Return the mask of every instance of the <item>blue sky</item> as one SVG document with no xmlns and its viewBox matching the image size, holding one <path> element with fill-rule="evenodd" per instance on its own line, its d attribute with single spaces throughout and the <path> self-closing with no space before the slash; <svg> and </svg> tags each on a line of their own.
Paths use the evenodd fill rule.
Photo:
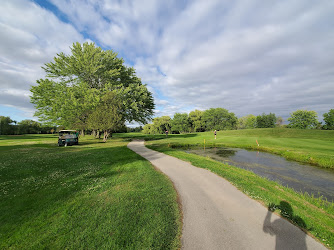
<svg viewBox="0 0 334 250">
<path fill-rule="evenodd" d="M 274 1 L 247 0 L 225 1 L 221 0 L 167 1 L 142 0 L 138 1 L 90 0 L 81 1 L 77 0 L 2 0 L 0 7 L 0 115 L 10 116 L 13 120 L 34 119 L 34 106 L 29 102 L 30 86 L 36 84 L 36 80 L 45 76 L 41 66 L 52 60 L 56 53 L 62 52 L 69 53 L 71 45 L 75 42 L 93 41 L 104 49 L 112 49 L 125 59 L 126 64 L 134 67 L 138 75 L 154 95 L 156 106 L 156 116 L 168 115 L 172 117 L 175 112 L 188 112 L 195 109 L 204 110 L 213 107 L 223 107 L 234 113 L 239 117 L 251 114 L 257 115 L 271 112 L 286 119 L 297 109 L 315 110 L 321 120 L 323 114 L 334 108 L 334 1 L 328 0 L 313 1 L 309 0 Z"/>
</svg>

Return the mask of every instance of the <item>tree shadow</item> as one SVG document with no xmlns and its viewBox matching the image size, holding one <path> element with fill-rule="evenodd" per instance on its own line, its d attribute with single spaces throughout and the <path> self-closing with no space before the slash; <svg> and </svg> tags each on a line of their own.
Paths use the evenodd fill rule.
<svg viewBox="0 0 334 250">
<path fill-rule="evenodd" d="M 1 170 L 5 173 L 5 182 L 9 183 L 13 186 L 8 185 L 8 196 L 0 196 L 0 213 L 2 216 L 2 222 L 9 228 L 20 227 L 26 223 L 32 223 L 36 220 L 43 214 L 50 214 L 54 207 L 58 207 L 62 209 L 72 202 L 74 198 L 83 197 L 87 194 L 87 190 L 97 190 L 90 192 L 92 196 L 94 191 L 99 196 L 98 186 L 100 179 L 116 178 L 125 173 L 135 172 L 136 170 L 131 167 L 127 167 L 126 164 L 136 162 L 140 165 L 140 162 L 144 160 L 138 155 L 133 153 L 129 154 L 125 145 L 119 146 L 88 148 L 84 150 L 69 150 L 68 146 L 66 150 L 50 150 L 42 154 L 38 154 L 40 151 L 32 145 L 29 145 L 25 148 L 31 148 L 30 157 L 26 157 L 23 162 L 21 157 L 13 153 L 1 155 L 0 163 L 10 160 L 10 163 Z M 21 149 L 24 146 L 8 146 L 8 147 Z M 116 180 L 115 182 L 110 182 L 110 188 L 117 184 Z M 57 157 L 58 152 L 62 152 L 61 157 Z M 53 145 L 54 149 L 59 149 L 57 145 Z M 72 146 L 74 149 L 81 144 Z M 32 178 L 34 181 L 27 181 Z M 83 198 L 80 202 L 84 202 Z"/>
<path fill-rule="evenodd" d="M 303 219 L 293 214 L 293 210 L 290 204 L 285 201 L 281 201 L 279 205 L 271 203 L 268 207 L 268 212 L 264 221 L 263 227 L 263 231 L 268 234 L 272 236 L 276 236 L 276 242 L 275 249 L 307 249 L 306 242 L 306 233 L 300 229 L 306 230 L 307 226 Z M 280 215 L 284 218 L 281 218 L 271 221 L 272 214 L 276 209 L 280 209 Z M 288 223 L 287 220 L 300 227 L 300 228 L 295 227 Z"/>
</svg>

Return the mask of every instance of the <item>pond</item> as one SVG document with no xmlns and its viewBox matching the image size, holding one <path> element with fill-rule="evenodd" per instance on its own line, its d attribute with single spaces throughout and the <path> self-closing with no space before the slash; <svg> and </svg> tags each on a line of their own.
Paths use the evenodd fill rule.
<svg viewBox="0 0 334 250">
<path fill-rule="evenodd" d="M 206 149 L 190 149 L 186 150 L 188 153 L 192 153 L 208 157 L 221 162 L 251 171 L 258 175 L 277 182 L 285 186 L 287 186 L 299 192 L 305 192 L 312 194 L 316 197 L 322 196 L 329 201 L 334 202 L 334 170 L 326 169 L 299 163 L 293 161 L 289 161 L 282 157 L 268 153 L 255 151 L 250 151 L 241 149 L 219 148 L 208 148 Z"/>
</svg>

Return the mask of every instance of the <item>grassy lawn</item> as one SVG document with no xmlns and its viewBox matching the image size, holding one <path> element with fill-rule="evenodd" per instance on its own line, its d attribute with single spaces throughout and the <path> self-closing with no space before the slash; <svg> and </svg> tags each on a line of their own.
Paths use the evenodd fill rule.
<svg viewBox="0 0 334 250">
<path fill-rule="evenodd" d="M 52 135 L 32 135 L 30 136 L 0 136 L 0 249 L 29 249 L 44 248 L 57 249 L 61 248 L 72 249 L 106 248 L 111 249 L 176 249 L 180 247 L 181 217 L 177 201 L 177 195 L 171 183 L 166 176 L 155 170 L 152 165 L 126 147 L 127 140 L 116 138 L 110 140 L 106 143 L 101 143 L 97 140 L 87 136 L 80 141 L 80 145 L 68 147 L 56 147 L 57 137 Z"/>
<path fill-rule="evenodd" d="M 192 145 L 204 145 L 204 140 L 207 147 L 219 146 L 243 148 L 264 151 L 277 154 L 289 159 L 311 164 L 327 168 L 334 168 L 334 131 L 314 130 L 282 129 L 277 128 L 273 129 L 256 129 L 224 131 L 218 131 L 216 141 L 212 132 L 197 133 L 176 135 L 168 135 L 168 139 L 163 135 L 145 135 L 137 133 L 125 134 L 118 134 L 119 137 L 135 137 L 142 138 L 146 140 L 156 140 L 154 144 L 161 144 L 165 145 L 169 144 L 173 147 Z M 260 146 L 257 146 L 256 139 Z"/>
<path fill-rule="evenodd" d="M 215 140 L 212 132 L 175 135 L 144 135 L 139 133 L 117 134 L 105 144 L 91 137 L 87 136 L 80 141 L 80 145 L 68 147 L 56 147 L 57 137 L 52 135 L 6 136 L 0 136 L 0 249 L 66 248 L 70 249 L 87 248 L 176 249 L 180 247 L 181 225 L 181 217 L 177 201 L 177 195 L 170 181 L 145 160 L 127 148 L 126 144 L 133 138 L 146 139 L 149 147 L 190 162 L 196 166 L 205 168 L 225 178 L 251 197 L 283 214 L 285 209 L 279 205 L 282 201 L 289 203 L 293 209 L 294 215 L 285 213 L 285 217 L 318 239 L 327 247 L 334 248 L 334 208 L 333 204 L 301 194 L 245 170 L 229 166 L 204 157 L 185 153 L 175 149 L 189 145 L 203 145 L 205 140 L 206 146 L 221 146 L 263 150 L 281 155 L 287 158 L 310 163 L 324 167 L 334 168 L 334 131 L 279 129 L 257 129 L 253 130 L 219 131 Z M 255 144 L 258 140 L 260 147 Z"/>
<path fill-rule="evenodd" d="M 257 129 L 255 130 L 223 131 L 219 131 L 215 140 L 212 132 L 189 134 L 169 135 L 167 139 L 165 135 L 122 134 L 116 135 L 120 137 L 131 137 L 144 138 L 147 140 L 146 145 L 151 148 L 189 162 L 195 166 L 207 169 L 228 180 L 239 189 L 251 197 L 276 212 L 300 227 L 309 234 L 316 238 L 326 246 L 330 248 L 334 248 L 334 204 L 320 199 L 313 198 L 306 194 L 297 193 L 292 189 L 283 186 L 277 183 L 258 176 L 249 171 L 229 166 L 213 160 L 209 158 L 187 153 L 176 149 L 185 146 L 199 145 L 203 146 L 205 138 L 206 146 L 218 146 L 237 147 L 249 149 L 257 149 L 279 154 L 291 159 L 312 163 L 319 166 L 333 168 L 334 158 L 334 131 L 297 130 L 285 129 Z M 293 213 L 286 210 L 282 204 L 289 204 L 292 208 Z M 257 146 L 256 139 L 259 143 L 260 147 Z"/>
<path fill-rule="evenodd" d="M 306 194 L 297 193 L 293 189 L 285 187 L 275 182 L 268 180 L 257 175 L 252 172 L 218 162 L 209 158 L 180 151 L 160 144 L 155 144 L 153 140 L 148 147 L 153 149 L 189 162 L 193 165 L 199 167 L 206 169 L 228 180 L 240 190 L 253 199 L 257 200 L 265 206 L 276 209 L 276 212 L 292 222 L 306 232 L 316 238 L 327 247 L 334 248 L 334 204 L 323 200 L 314 198 Z M 293 213 L 284 210 L 280 205 L 283 202 L 288 203 L 292 207 Z"/>
<path fill-rule="evenodd" d="M 328 247 L 334 248 L 334 205 L 321 199 L 317 199 L 305 194 L 297 193 L 292 189 L 283 186 L 277 183 L 258 176 L 249 171 L 229 166 L 208 158 L 183 152 L 176 149 L 191 146 L 204 146 L 204 139 L 206 147 L 215 146 L 234 147 L 265 151 L 278 154 L 290 159 L 312 164 L 323 167 L 334 169 L 334 131 L 306 130 L 284 129 L 254 129 L 250 130 L 219 131 L 215 140 L 213 132 L 209 132 L 177 135 L 157 135 L 145 135 L 137 133 L 129 134 L 118 134 L 117 137 L 135 137 L 147 140 L 146 145 L 151 148 L 189 162 L 196 166 L 207 169 L 223 177 L 228 180 L 239 189 L 252 198 L 273 209 L 304 230 Z M 286 203 L 290 204 L 293 210 L 293 214 L 287 213 L 281 205 Z M 260 145 L 259 148 L 256 143 L 256 139 Z"/>
</svg>

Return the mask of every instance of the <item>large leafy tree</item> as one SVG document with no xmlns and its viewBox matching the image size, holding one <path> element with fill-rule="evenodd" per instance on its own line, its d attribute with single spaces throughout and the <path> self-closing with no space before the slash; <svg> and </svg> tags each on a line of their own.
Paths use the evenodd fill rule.
<svg viewBox="0 0 334 250">
<path fill-rule="evenodd" d="M 163 117 L 158 117 L 153 119 L 153 128 L 152 132 L 155 133 L 162 134 L 166 132 L 164 131 L 170 131 L 171 129 L 171 123 L 172 119 L 168 116 L 161 116 Z"/>
<path fill-rule="evenodd" d="M 325 123 L 325 129 L 334 130 L 334 109 L 330 109 L 328 113 L 323 114 L 324 119 Z"/>
<path fill-rule="evenodd" d="M 91 113 L 88 117 L 88 124 L 90 128 L 95 129 L 102 130 L 104 133 L 104 142 L 106 142 L 109 135 L 114 131 L 122 127 L 124 122 L 122 115 L 121 108 L 122 107 L 121 103 L 117 97 L 113 92 L 109 92 L 103 97 L 101 102 L 97 108 L 96 111 Z"/>
<path fill-rule="evenodd" d="M 148 134 L 163 134 L 167 131 L 170 131 L 171 129 L 171 125 L 172 119 L 168 116 L 164 116 L 160 117 L 157 117 L 152 120 L 153 123 L 151 124 L 146 124 L 143 129 L 143 133 Z"/>
<path fill-rule="evenodd" d="M 254 115 L 250 114 L 251 115 L 244 116 L 238 119 L 238 129 L 252 129 L 256 127 L 256 117 Z"/>
<path fill-rule="evenodd" d="M 175 113 L 173 118 L 171 122 L 171 130 L 174 132 L 181 133 L 185 132 L 189 132 L 190 128 L 190 121 L 187 113 Z"/>
<path fill-rule="evenodd" d="M 205 131 L 205 124 L 203 120 L 203 111 L 198 110 L 194 110 L 189 113 L 189 119 L 191 123 L 191 125 L 192 131 L 197 132 L 201 132 Z"/>
<path fill-rule="evenodd" d="M 267 114 L 263 113 L 262 115 L 258 115 L 256 118 L 256 124 L 257 128 L 272 128 L 276 127 L 276 123 L 277 119 L 275 114 L 273 113 Z"/>
<path fill-rule="evenodd" d="M 145 134 L 154 134 L 154 131 L 153 124 L 147 124 L 143 127 L 143 131 L 141 131 Z"/>
<path fill-rule="evenodd" d="M 18 122 L 18 127 L 20 135 L 21 134 L 35 134 L 40 133 L 42 129 L 40 128 L 42 127 L 40 123 L 33 120 L 27 119 L 25 120 L 21 120 L 23 121 Z"/>
<path fill-rule="evenodd" d="M 228 130 L 232 129 L 236 129 L 237 125 L 237 120 L 238 120 L 234 113 L 229 113 L 228 110 L 221 108 L 211 108 L 203 112 L 203 119 L 206 125 L 206 130 L 222 130 L 226 129 Z"/>
<path fill-rule="evenodd" d="M 304 129 L 316 128 L 319 123 L 317 117 L 317 113 L 314 111 L 300 110 L 296 110 L 298 111 L 293 112 L 289 118 L 288 119 L 289 123 L 289 127 L 293 128 Z"/>
<path fill-rule="evenodd" d="M 121 106 L 118 110 L 122 117 L 122 121 L 136 121 L 141 123 L 145 123 L 150 119 L 153 114 L 154 104 L 152 95 L 141 81 L 135 74 L 135 70 L 131 67 L 125 66 L 123 59 L 117 57 L 117 54 L 111 50 L 104 51 L 100 47 L 96 47 L 94 43 L 74 43 L 71 49 L 71 54 L 67 55 L 59 52 L 52 62 L 45 64 L 43 68 L 47 74 L 45 79 L 39 79 L 36 86 L 31 87 L 32 96 L 31 101 L 35 106 L 37 110 L 36 115 L 41 121 L 68 127 L 73 127 L 84 130 L 88 127 L 88 119 L 91 114 L 98 111 L 98 109 L 103 108 L 103 96 L 112 91 L 118 99 Z"/>
<path fill-rule="evenodd" d="M 12 120 L 10 117 L 0 116 L 0 135 L 8 135 L 15 134 L 15 128 L 12 123 L 16 123 L 16 121 Z"/>
</svg>

